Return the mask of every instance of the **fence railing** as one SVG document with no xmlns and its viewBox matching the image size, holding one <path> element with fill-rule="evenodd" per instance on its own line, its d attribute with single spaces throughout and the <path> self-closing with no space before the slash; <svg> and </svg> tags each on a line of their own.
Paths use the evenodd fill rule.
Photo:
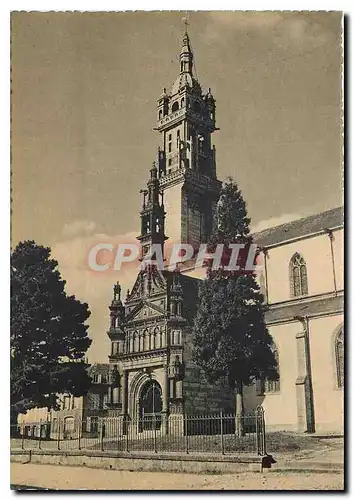
<svg viewBox="0 0 354 500">
<path fill-rule="evenodd" d="M 86 449 L 106 451 L 165 453 L 192 453 L 219 454 L 254 453 L 261 455 L 266 455 L 266 439 L 263 407 L 258 407 L 253 414 L 240 417 L 233 414 L 220 413 L 211 415 L 162 414 L 152 414 L 146 415 L 142 418 L 135 419 L 128 416 L 108 417 L 90 417 L 85 420 L 75 419 L 68 417 L 54 422 L 25 422 L 13 427 L 11 431 L 11 444 L 13 448 L 27 449 L 58 450 L 75 450 Z"/>
</svg>

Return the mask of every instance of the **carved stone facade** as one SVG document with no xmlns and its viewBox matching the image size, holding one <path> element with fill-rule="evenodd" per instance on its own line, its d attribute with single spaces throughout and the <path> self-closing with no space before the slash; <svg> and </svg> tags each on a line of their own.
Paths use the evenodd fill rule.
<svg viewBox="0 0 354 500">
<path fill-rule="evenodd" d="M 143 418 L 144 414 L 160 413 L 164 418 L 171 414 L 180 414 L 186 411 L 201 412 L 224 409 L 229 411 L 232 404 L 232 395 L 221 393 L 219 387 L 211 388 L 200 376 L 192 378 L 196 369 L 191 358 L 191 324 L 197 299 L 198 280 L 181 274 L 177 271 L 160 271 L 153 265 L 140 272 L 133 288 L 124 305 L 125 313 L 118 319 L 114 312 L 121 310 L 122 302 L 113 301 L 110 307 L 115 326 L 110 328 L 108 334 L 114 347 L 117 342 L 119 348 L 112 347 L 110 361 L 119 367 L 121 386 L 121 415 L 128 415 L 132 418 Z M 155 407 L 143 404 L 142 395 L 151 384 L 155 384 Z M 198 397 L 203 393 L 203 398 Z"/>
</svg>

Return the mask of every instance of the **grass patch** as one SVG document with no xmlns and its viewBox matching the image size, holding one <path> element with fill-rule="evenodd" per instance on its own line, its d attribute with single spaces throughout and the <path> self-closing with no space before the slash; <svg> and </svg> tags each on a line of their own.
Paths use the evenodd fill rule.
<svg viewBox="0 0 354 500">
<path fill-rule="evenodd" d="M 270 453 L 281 452 L 290 452 L 308 450 L 316 450 L 321 449 L 327 445 L 325 441 L 319 438 L 314 438 L 311 436 L 298 434 L 289 432 L 284 432 L 279 431 L 275 432 L 270 432 L 266 434 L 267 451 Z"/>
<path fill-rule="evenodd" d="M 135 451 L 140 451 L 163 452 L 177 452 L 184 453 L 188 450 L 189 453 L 215 453 L 220 454 L 222 450 L 221 436 L 202 435 L 185 437 L 187 436 L 158 435 L 156 439 L 156 447 L 154 437 L 139 436 L 138 438 L 129 438 L 128 449 L 130 452 Z M 268 453 L 274 453 L 279 452 L 288 453 L 307 450 L 315 450 L 323 448 L 327 445 L 325 441 L 319 438 L 315 439 L 308 436 L 289 432 L 278 432 L 266 433 L 266 447 Z M 250 434 L 245 436 L 239 437 L 234 434 L 223 435 L 223 445 L 224 453 L 253 453 L 257 451 L 256 438 L 255 434 Z M 126 451 L 126 438 L 106 438 L 104 444 L 104 450 Z M 95 444 L 91 449 L 99 449 L 101 445 Z"/>
<path fill-rule="evenodd" d="M 222 441 L 220 435 L 197 435 L 191 436 L 161 435 L 157 434 L 156 442 L 152 434 L 140 434 L 129 437 L 128 446 L 128 452 L 137 452 L 166 453 L 171 452 L 183 454 L 187 452 L 191 453 L 221 454 L 223 448 L 224 454 L 250 453 L 257 453 L 256 434 L 249 434 L 239 437 L 234 434 L 225 434 Z M 316 436 L 283 431 L 276 431 L 266 433 L 266 448 L 268 454 L 284 453 L 309 452 L 328 448 L 329 442 L 325 437 L 316 437 Z M 105 437 L 103 445 L 103 451 L 127 451 L 127 445 L 126 436 L 118 436 L 116 437 Z M 99 439 L 90 439 L 82 438 L 81 443 L 81 449 L 101 450 L 101 443 Z M 79 448 L 78 440 L 65 440 L 60 443 L 60 450 L 74 450 Z M 47 442 L 42 440 L 41 449 L 57 449 L 57 441 Z M 24 449 L 38 449 L 37 441 L 24 440 Z M 11 439 L 11 448 L 16 449 L 21 447 L 21 440 Z"/>
</svg>

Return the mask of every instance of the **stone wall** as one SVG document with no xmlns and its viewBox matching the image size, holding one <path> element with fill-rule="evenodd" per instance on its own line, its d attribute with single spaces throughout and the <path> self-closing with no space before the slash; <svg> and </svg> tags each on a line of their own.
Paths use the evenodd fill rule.
<svg viewBox="0 0 354 500">
<path fill-rule="evenodd" d="M 36 451 L 32 452 L 16 451 L 11 452 L 11 462 L 74 466 L 86 466 L 92 468 L 97 468 L 115 470 L 140 471 L 161 471 L 195 473 L 217 473 L 231 473 L 250 470 L 262 472 L 263 467 L 271 467 L 272 460 L 270 456 L 266 457 L 241 453 L 235 456 L 209 455 L 202 454 L 197 455 L 165 455 L 160 452 L 158 457 L 156 454 L 138 453 L 131 454 L 123 453 L 91 451 L 64 452 L 56 451 Z"/>
<path fill-rule="evenodd" d="M 185 377 L 183 381 L 183 393 L 185 404 L 185 412 L 190 414 L 211 413 L 215 413 L 221 411 L 234 413 L 235 409 L 235 401 L 234 392 L 222 381 L 212 384 L 208 383 L 199 367 L 196 366 L 192 359 L 192 352 L 193 346 L 192 333 L 189 331 L 186 335 L 184 343 Z"/>
</svg>

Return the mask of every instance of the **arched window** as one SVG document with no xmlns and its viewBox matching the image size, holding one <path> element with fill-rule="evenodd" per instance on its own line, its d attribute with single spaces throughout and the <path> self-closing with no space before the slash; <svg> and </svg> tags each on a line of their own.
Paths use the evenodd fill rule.
<svg viewBox="0 0 354 500">
<path fill-rule="evenodd" d="M 179 105 L 177 100 L 176 102 L 173 103 L 172 108 L 172 112 L 174 112 L 178 110 L 179 109 Z"/>
<path fill-rule="evenodd" d="M 264 383 L 263 392 L 266 393 L 272 393 L 279 392 L 280 390 L 280 376 L 279 379 L 275 381 L 266 379 L 265 378 Z M 273 342 L 271 346 L 276 362 L 276 366 L 277 368 L 278 374 L 280 374 L 279 369 L 279 357 L 278 350 L 274 342 Z"/>
<path fill-rule="evenodd" d="M 162 117 L 162 110 L 159 110 L 159 119 L 163 118 Z"/>
<path fill-rule="evenodd" d="M 133 334 L 133 352 L 138 352 L 139 350 L 139 335 L 137 331 L 134 331 Z"/>
<path fill-rule="evenodd" d="M 138 335 L 138 352 L 143 351 L 144 347 L 144 332 L 139 332 Z"/>
<path fill-rule="evenodd" d="M 143 331 L 143 349 L 144 351 L 149 350 L 149 333 L 147 329 Z"/>
<path fill-rule="evenodd" d="M 344 386 L 344 343 L 343 328 L 338 333 L 335 338 L 335 356 L 336 368 L 337 382 L 337 386 L 340 388 Z"/>
<path fill-rule="evenodd" d="M 306 295 L 308 294 L 307 270 L 305 261 L 301 255 L 295 252 L 290 262 L 290 291 L 291 297 L 296 297 Z"/>
<path fill-rule="evenodd" d="M 159 327 L 155 327 L 153 334 L 154 334 L 154 348 L 156 349 L 161 347 L 161 335 Z"/>
<path fill-rule="evenodd" d="M 184 107 L 185 99 L 186 98 L 182 97 L 181 102 L 181 107 Z"/>
</svg>

